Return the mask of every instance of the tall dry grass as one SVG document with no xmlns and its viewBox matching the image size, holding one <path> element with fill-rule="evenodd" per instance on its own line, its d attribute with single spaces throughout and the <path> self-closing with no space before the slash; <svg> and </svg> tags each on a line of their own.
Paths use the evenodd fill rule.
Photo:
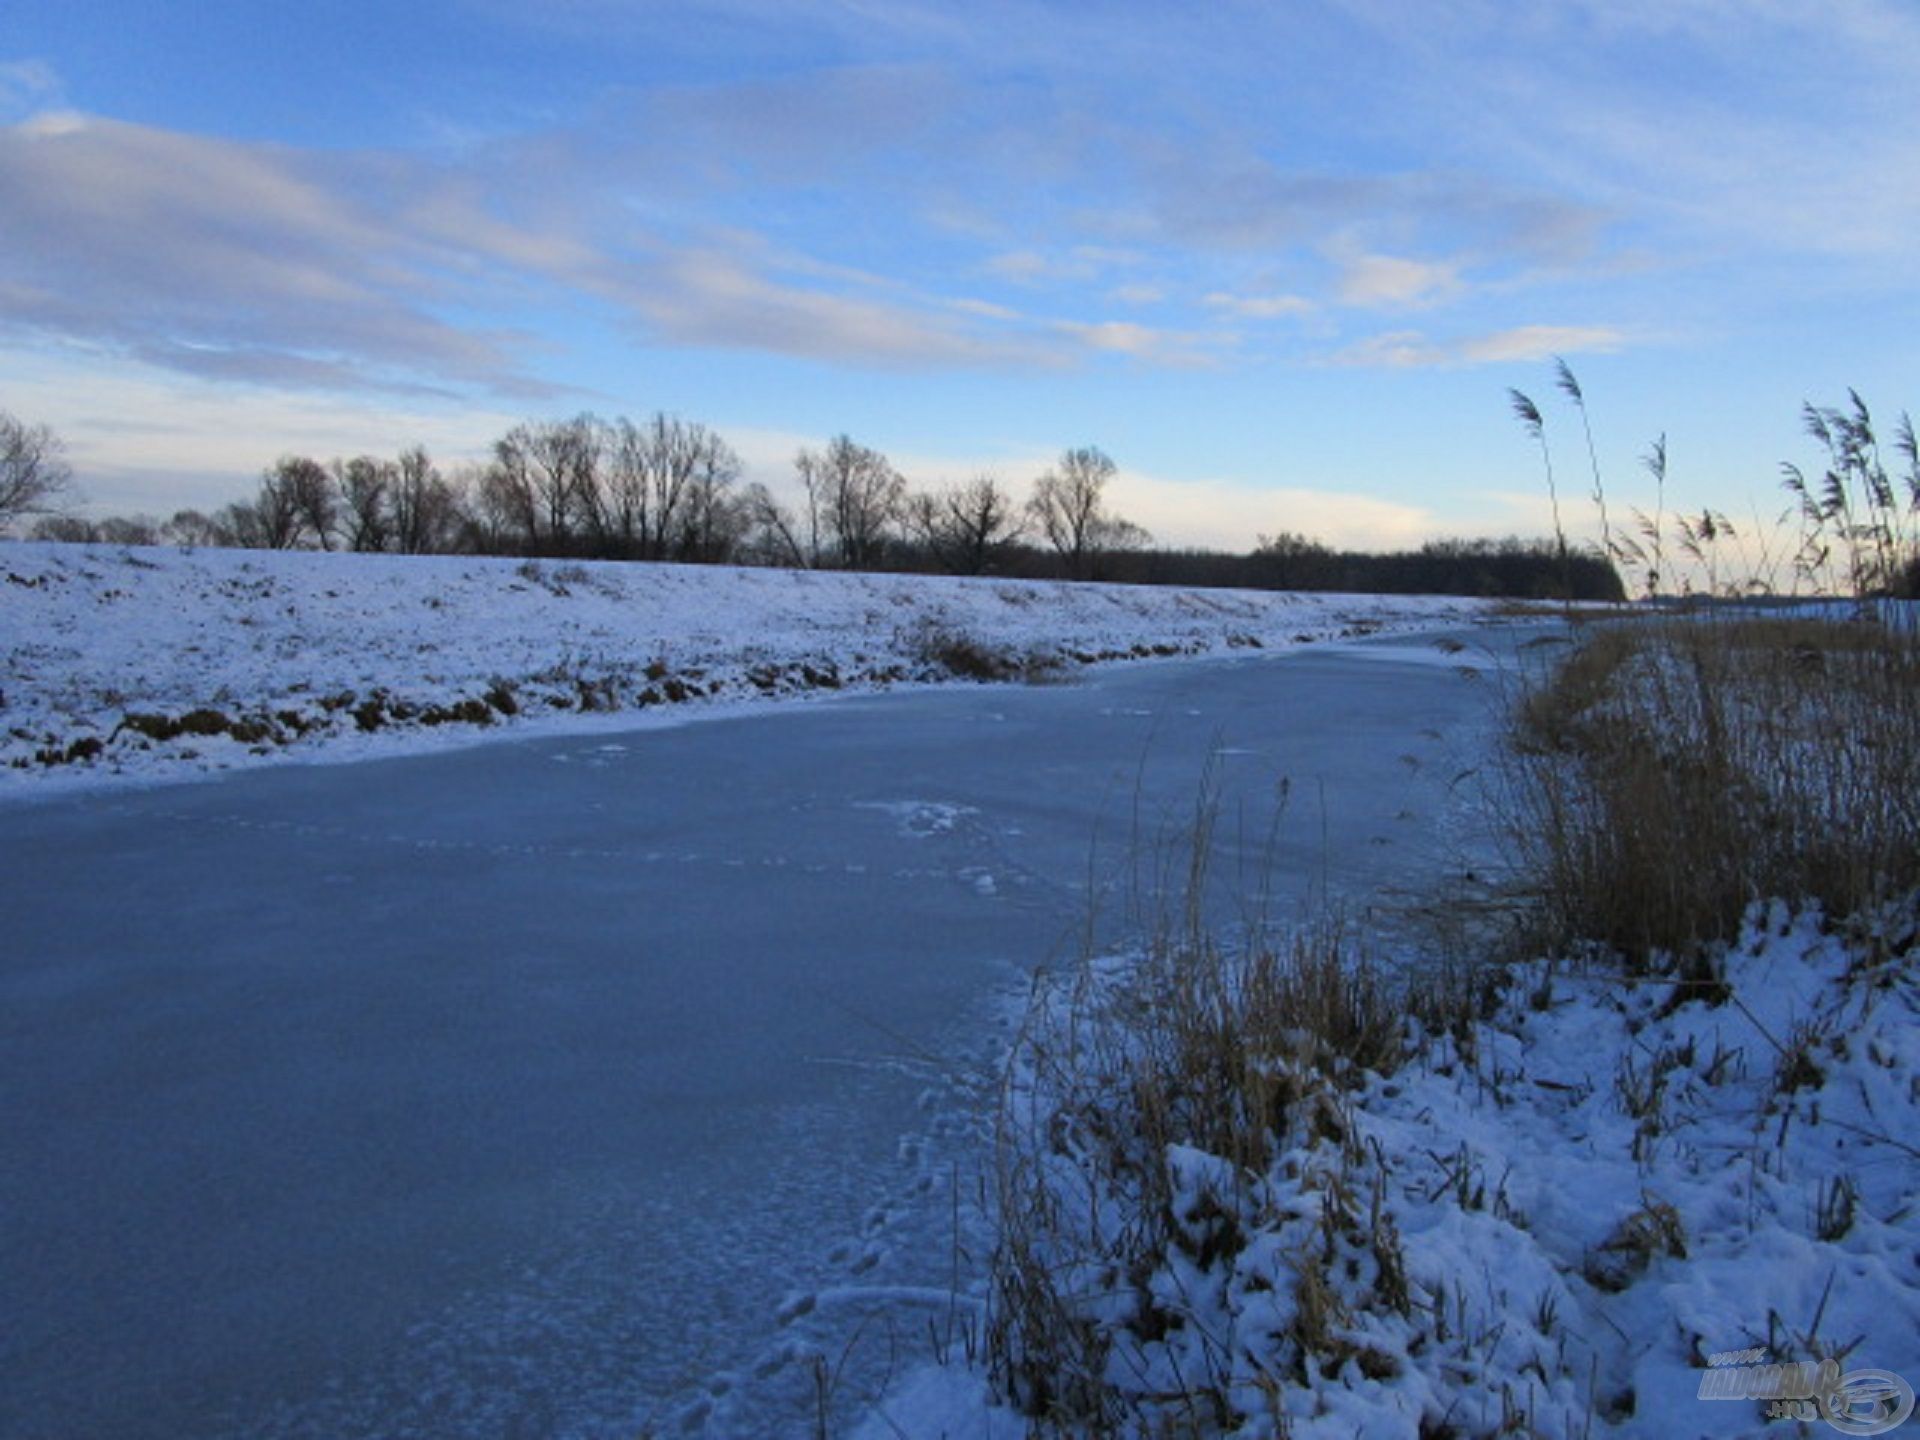
<svg viewBox="0 0 1920 1440">
<path fill-rule="evenodd" d="M 1374 1258 L 1391 1303 L 1406 1304 L 1397 1237 L 1377 1206 L 1365 1203 L 1368 1157 L 1355 1139 L 1343 1095 L 1367 1072 L 1392 1073 L 1407 1052 L 1405 999 L 1329 930 L 1299 939 L 1290 947 L 1232 954 L 1207 946 L 1158 950 L 1125 976 L 1089 974 L 1037 1005 L 1021 1050 L 1025 1080 L 1002 1116 L 997 1172 L 998 1230 L 987 1341 L 996 1389 L 1039 1423 L 1038 1434 L 1125 1434 L 1148 1416 L 1184 1418 L 1195 1434 L 1215 1432 L 1231 1420 L 1232 1346 L 1206 1330 L 1206 1306 L 1166 1292 L 1165 1275 L 1185 1262 L 1205 1271 L 1246 1245 L 1246 1196 L 1231 1191 L 1258 1184 L 1277 1156 L 1303 1142 L 1333 1140 L 1345 1161 L 1326 1183 L 1342 1195 L 1295 1261 L 1307 1278 L 1356 1243 Z M 1308 1305 L 1274 1349 L 1325 1358 L 1339 1348 L 1324 1311 Z M 1174 1157 L 1200 1155 L 1225 1191 L 1192 1191 Z M 1171 1354 L 1183 1358 L 1176 1374 L 1149 1379 Z M 1422 1003 L 1430 1015 L 1440 1010 L 1437 994 Z"/>
<path fill-rule="evenodd" d="M 1533 876 L 1540 923 L 1535 945 L 1598 944 L 1638 966 L 1732 937 L 1744 910 L 1757 899 L 1815 900 L 1841 916 L 1920 886 L 1920 643 L 1910 629 L 1864 620 L 1721 616 L 1593 626 L 1561 667 L 1527 687 L 1516 713 L 1505 791 L 1509 829 L 1524 871 Z"/>
<path fill-rule="evenodd" d="M 1297 1180 L 1315 1219 L 1289 1255 L 1301 1303 L 1286 1334 L 1272 1336 L 1273 1386 L 1303 1383 L 1309 1366 L 1386 1366 L 1391 1362 L 1356 1345 L 1338 1322 L 1353 1297 L 1352 1255 L 1368 1256 L 1372 1303 L 1403 1311 L 1410 1304 L 1398 1234 L 1383 1208 L 1383 1184 L 1353 1125 L 1349 1098 L 1372 1075 L 1392 1075 L 1417 1052 L 1420 1037 L 1451 1035 L 1465 1054 L 1492 999 L 1487 972 L 1439 964 L 1416 976 L 1382 971 L 1352 934 L 1330 919 L 1279 939 L 1220 944 L 1204 915 L 1218 797 L 1205 785 L 1189 834 L 1155 854 L 1156 875 L 1184 880 L 1184 895 L 1145 916 L 1153 936 L 1138 955 L 1104 961 L 1089 958 L 1038 985 L 1011 1064 L 996 1137 L 995 1221 L 986 1347 L 994 1389 L 1034 1420 L 1034 1435 L 1215 1434 L 1247 1412 L 1246 1357 L 1232 1338 L 1211 1331 L 1212 1310 L 1202 1297 L 1169 1291 L 1169 1276 L 1227 1266 L 1253 1238 L 1246 1218 L 1264 1209 L 1253 1192 L 1282 1158 L 1304 1147 L 1336 1158 Z M 1181 1156 L 1203 1166 L 1210 1179 L 1196 1190 Z"/>
<path fill-rule="evenodd" d="M 1803 406 L 1803 427 L 1827 452 L 1819 474 L 1810 476 L 1794 463 L 1782 464 L 1783 483 L 1799 509 L 1803 533 L 1795 567 L 1802 577 L 1830 591 L 1842 587 L 1856 597 L 1883 595 L 1920 597 L 1920 446 L 1911 417 L 1903 412 L 1896 427 L 1893 445 L 1897 461 L 1904 461 L 1904 474 L 1888 468 L 1870 409 L 1856 390 L 1845 407 Z"/>
</svg>

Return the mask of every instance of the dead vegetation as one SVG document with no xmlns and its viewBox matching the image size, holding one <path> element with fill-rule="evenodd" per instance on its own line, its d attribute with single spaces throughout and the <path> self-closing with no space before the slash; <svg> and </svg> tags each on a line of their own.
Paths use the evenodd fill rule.
<svg viewBox="0 0 1920 1440">
<path fill-rule="evenodd" d="M 1218 1434 L 1259 1413 L 1277 1417 L 1283 1392 L 1345 1365 L 1377 1380 L 1399 1374 L 1398 1344 L 1382 1344 L 1372 1317 L 1394 1315 L 1409 1335 L 1423 1329 L 1380 1163 L 1353 1124 L 1354 1094 L 1412 1059 L 1417 1035 L 1470 1032 L 1482 995 L 1450 973 L 1410 983 L 1384 976 L 1337 926 L 1300 933 L 1282 946 L 1218 947 L 1194 924 L 1167 931 L 1136 964 L 1087 965 L 1037 994 L 1020 1046 L 997 1140 L 997 1220 L 987 1347 L 995 1387 L 1050 1434 Z M 1270 1329 L 1219 1333 L 1214 1319 L 1266 1294 L 1285 1321 Z"/>
<path fill-rule="evenodd" d="M 1536 877 L 1542 929 L 1531 939 L 1546 950 L 1588 941 L 1639 964 L 1729 938 L 1749 904 L 1775 895 L 1819 902 L 1834 915 L 1846 915 L 1920 885 L 1920 642 L 1873 620 L 1748 618 L 1724 615 L 1594 627 L 1559 668 L 1528 686 L 1520 702 L 1506 789 L 1512 837 L 1525 868 Z"/>
</svg>

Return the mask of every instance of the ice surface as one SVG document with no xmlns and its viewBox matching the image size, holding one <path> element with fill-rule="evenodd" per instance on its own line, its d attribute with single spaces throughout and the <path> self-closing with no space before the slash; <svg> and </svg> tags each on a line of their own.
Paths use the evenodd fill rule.
<svg viewBox="0 0 1920 1440">
<path fill-rule="evenodd" d="M 1259 877 L 1273 875 L 1278 909 L 1319 888 L 1382 907 L 1480 861 L 1463 844 L 1468 771 L 1491 721 L 1487 689 L 1440 667 L 1373 658 L 1361 650 L 1093 670 L 1072 686 L 927 689 L 679 728 L 531 739 L 349 766 L 281 766 L 168 789 L 105 791 L 1 809 L 0 1169 L 0 1379 L 10 1434 L 133 1436 L 630 1435 L 646 1420 L 713 1435 L 789 1432 L 813 1388 L 813 1357 L 895 1326 L 920 1346 L 948 1278 L 947 1195 L 969 1153 L 967 1103 L 993 1062 L 992 998 L 1026 969 L 1080 946 L 1091 906 L 1108 934 L 1170 899 L 1155 856 L 1189 824 L 1203 772 L 1218 778 L 1226 857 L 1213 900 L 1240 914 Z"/>
</svg>

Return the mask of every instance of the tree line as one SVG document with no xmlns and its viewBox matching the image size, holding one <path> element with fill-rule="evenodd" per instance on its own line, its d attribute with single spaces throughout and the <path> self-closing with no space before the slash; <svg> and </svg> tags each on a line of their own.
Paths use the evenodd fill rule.
<svg viewBox="0 0 1920 1440">
<path fill-rule="evenodd" d="M 1274 537 L 1262 536 L 1251 553 L 1145 550 L 1121 558 L 1111 578 L 1132 583 L 1364 594 L 1438 594 L 1559 601 L 1570 591 L 1575 600 L 1620 601 L 1626 597 L 1617 569 L 1596 552 L 1565 550 L 1553 539 L 1479 538 L 1432 540 L 1413 550 L 1378 552 L 1338 550 L 1311 538 L 1284 532 Z"/>
<path fill-rule="evenodd" d="M 1116 463 L 1096 446 L 1068 449 L 1020 496 L 989 472 L 944 487 L 916 488 L 884 454 L 843 435 L 796 453 L 791 501 L 744 477 L 742 461 L 723 438 L 705 425 L 662 413 L 640 420 L 583 415 L 518 424 L 494 442 L 485 461 L 445 470 L 417 445 L 392 458 L 284 456 L 263 472 L 252 495 L 211 511 L 183 509 L 166 520 L 42 513 L 28 533 L 41 540 L 410 554 L 468 554 L 736 564 L 1384 593 L 1446 593 L 1535 597 L 1618 598 L 1621 585 L 1611 566 L 1597 560 L 1572 566 L 1547 542 L 1440 542 L 1403 555 L 1341 551 L 1286 533 L 1244 555 L 1153 548 L 1148 531 L 1114 512 L 1108 494 Z M 58 466 L 58 439 L 42 428 L 26 432 Z M 0 525 L 50 506 L 40 503 L 0 514 Z"/>
<path fill-rule="evenodd" d="M 660 413 L 641 421 L 586 415 L 518 424 L 495 441 L 486 462 L 445 471 L 419 446 L 391 458 L 284 456 L 264 471 L 253 495 L 210 512 L 185 509 L 165 520 L 44 514 L 30 532 L 39 539 L 414 554 L 461 553 L 855 569 L 933 569 L 971 575 L 1001 569 L 1016 548 L 1042 549 L 1065 577 L 1095 578 L 1111 555 L 1147 544 L 1147 531 L 1111 512 L 1106 492 L 1117 466 L 1094 446 L 1067 450 L 1022 499 L 991 473 L 937 489 L 914 489 L 885 455 L 843 434 L 794 457 L 795 500 L 783 501 L 761 482 L 744 483 L 742 461 L 723 438 L 705 425 Z"/>
</svg>

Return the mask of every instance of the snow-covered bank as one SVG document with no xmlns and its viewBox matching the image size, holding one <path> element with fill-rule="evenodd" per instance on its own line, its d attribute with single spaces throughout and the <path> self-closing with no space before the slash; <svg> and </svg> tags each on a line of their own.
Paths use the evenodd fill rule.
<svg viewBox="0 0 1920 1440">
<path fill-rule="evenodd" d="M 1014 1073 L 1012 1113 L 1033 1120 L 1032 1181 L 1059 1202 L 1029 1258 L 1058 1311 L 1015 1317 L 1015 1382 L 1044 1413 L 1037 1425 L 995 1401 L 982 1370 L 957 1362 L 907 1375 L 858 1434 L 861 1440 L 904 1434 L 980 1440 L 1031 1434 L 1206 1434 L 1272 1437 L 1761 1437 L 1810 1421 L 1795 1433 L 1881 1434 L 1907 1419 L 1920 1373 L 1920 1169 L 1920 990 L 1913 979 L 1920 915 L 1913 901 L 1843 924 L 1777 904 L 1756 906 L 1721 960 L 1724 998 L 1565 963 L 1515 967 L 1487 1017 L 1453 1034 L 1411 1029 L 1387 1074 L 1331 1062 L 1311 1046 L 1261 1059 L 1263 1082 L 1282 1099 L 1263 1161 L 1183 1143 L 1154 1148 L 1131 1138 L 1126 1098 L 1139 1080 L 1139 1000 L 1156 995 L 1152 963 L 1108 962 L 1041 1003 Z M 1021 1363 L 1039 1365 L 1056 1388 L 1039 1395 Z"/>
<path fill-rule="evenodd" d="M 294 757 L 384 751 L 533 721 L 949 679 L 1054 672 L 1097 661 L 1277 648 L 1392 629 L 1460 623 L 1488 614 L 1486 602 L 1432 597 L 1367 597 L 470 557 L 402 557 L 6 543 L 0 546 L 0 790 L 182 775 Z"/>
</svg>

